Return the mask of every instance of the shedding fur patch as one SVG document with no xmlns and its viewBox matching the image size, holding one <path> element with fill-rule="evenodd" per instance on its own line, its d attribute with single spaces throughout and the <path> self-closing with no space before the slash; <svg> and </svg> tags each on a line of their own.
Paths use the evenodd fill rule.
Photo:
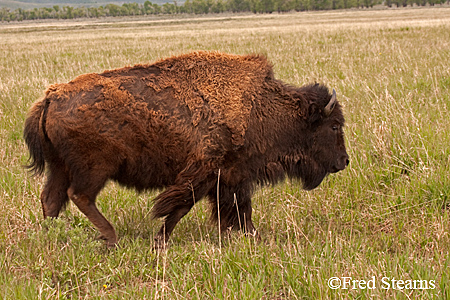
<svg viewBox="0 0 450 300">
<path fill-rule="evenodd" d="M 156 76 L 147 79 L 147 85 L 157 91 L 164 88 L 171 87 L 176 91 L 175 97 L 187 104 L 192 114 L 192 123 L 196 127 L 202 118 L 209 118 L 212 123 L 225 126 L 230 130 L 233 144 L 237 146 L 243 145 L 245 133 L 247 129 L 254 99 L 261 90 L 267 77 L 273 78 L 272 68 L 265 57 L 254 55 L 243 56 L 226 54 L 217 52 L 208 52 L 202 51 L 171 57 L 157 62 L 152 65 L 159 67 L 162 72 Z"/>
</svg>

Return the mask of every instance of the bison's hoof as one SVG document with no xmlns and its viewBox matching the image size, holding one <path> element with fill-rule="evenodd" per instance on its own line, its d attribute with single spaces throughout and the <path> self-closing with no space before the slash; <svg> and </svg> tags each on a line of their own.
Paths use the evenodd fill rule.
<svg viewBox="0 0 450 300">
<path fill-rule="evenodd" d="M 99 235 L 96 239 L 100 240 L 104 240 L 107 247 L 108 248 L 115 248 L 117 244 L 117 237 L 109 238 L 103 235 Z"/>
<path fill-rule="evenodd" d="M 257 242 L 259 242 L 261 241 L 261 237 L 259 233 L 256 229 L 254 229 L 250 231 L 245 231 L 244 234 L 246 237 L 254 238 Z"/>
<path fill-rule="evenodd" d="M 168 243 L 167 242 L 164 238 L 158 237 L 157 236 L 154 240 L 154 244 L 153 249 L 155 252 L 162 252 L 166 251 L 168 247 Z"/>
</svg>

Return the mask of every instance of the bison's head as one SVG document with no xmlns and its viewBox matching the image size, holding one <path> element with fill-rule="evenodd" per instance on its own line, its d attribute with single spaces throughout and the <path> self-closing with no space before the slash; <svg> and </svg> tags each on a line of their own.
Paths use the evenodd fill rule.
<svg viewBox="0 0 450 300">
<path fill-rule="evenodd" d="M 341 108 L 337 100 L 335 89 L 330 94 L 327 88 L 321 85 L 316 84 L 314 85 L 306 86 L 300 89 L 304 99 L 307 99 L 307 112 L 304 118 L 306 125 L 302 130 L 306 135 L 301 147 L 301 159 L 297 160 L 295 168 L 296 175 L 302 180 L 304 188 L 308 190 L 313 189 L 320 184 L 327 174 L 331 173 L 335 173 L 344 169 L 349 163 L 349 157 L 346 151 L 343 131 L 344 119 Z"/>
</svg>

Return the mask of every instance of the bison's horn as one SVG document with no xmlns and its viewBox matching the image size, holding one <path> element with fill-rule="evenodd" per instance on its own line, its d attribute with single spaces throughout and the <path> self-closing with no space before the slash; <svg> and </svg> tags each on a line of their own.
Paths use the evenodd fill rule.
<svg viewBox="0 0 450 300">
<path fill-rule="evenodd" d="M 336 94 L 335 89 L 333 89 L 332 94 L 332 96 L 329 102 L 324 109 L 324 114 L 327 116 L 329 116 L 333 110 L 335 106 L 336 102 Z"/>
</svg>

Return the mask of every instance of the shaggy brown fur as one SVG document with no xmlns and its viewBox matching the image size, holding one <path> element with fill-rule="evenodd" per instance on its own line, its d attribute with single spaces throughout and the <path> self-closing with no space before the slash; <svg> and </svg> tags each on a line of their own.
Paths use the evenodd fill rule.
<svg viewBox="0 0 450 300">
<path fill-rule="evenodd" d="M 138 65 L 96 74 L 84 74 L 66 84 L 53 85 L 47 91 L 45 97 L 34 104 L 25 123 L 24 137 L 30 151 L 31 162 L 29 168 L 40 174 L 47 167 L 47 181 L 41 196 L 44 217 L 56 217 L 70 198 L 100 231 L 110 246 L 118 242 L 114 229 L 95 206 L 95 198 L 109 178 L 139 190 L 166 187 L 156 198 L 152 213 L 156 218 L 165 217 L 164 224 L 156 237 L 157 247 L 162 247 L 178 222 L 192 207 L 195 203 L 205 197 L 210 200 L 213 221 L 219 217 L 222 230 L 229 228 L 243 229 L 254 234 L 255 229 L 251 220 L 251 197 L 255 183 L 277 183 L 286 176 L 301 178 L 305 189 L 315 188 L 328 173 L 344 169 L 348 163 L 342 128 L 344 119 L 338 102 L 330 114 L 325 113 L 325 107 L 332 98 L 326 87 L 317 84 L 298 88 L 288 86 L 274 78 L 271 66 L 264 57 L 255 55 L 245 56 L 232 55 L 215 52 L 196 52 L 165 59 L 148 65 Z"/>
</svg>

